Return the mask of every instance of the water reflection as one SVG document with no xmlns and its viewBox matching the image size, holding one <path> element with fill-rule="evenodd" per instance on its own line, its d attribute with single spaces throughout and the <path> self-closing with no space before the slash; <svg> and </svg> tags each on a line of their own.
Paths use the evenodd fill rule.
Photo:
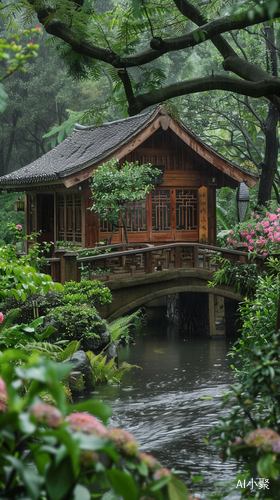
<svg viewBox="0 0 280 500">
<path fill-rule="evenodd" d="M 231 342 L 224 339 L 217 340 L 188 338 L 181 335 L 169 326 L 160 324 L 150 326 L 141 333 L 135 334 L 135 345 L 130 345 L 120 350 L 119 355 L 120 360 L 141 366 L 143 370 L 135 369 L 125 375 L 121 386 L 103 386 L 97 397 L 110 404 L 114 414 L 109 425 L 119 426 L 132 433 L 141 446 L 141 450 L 152 454 L 166 466 L 170 468 L 174 467 L 191 475 L 205 475 L 204 481 L 195 491 L 208 490 L 216 481 L 227 481 L 234 478 L 233 464 L 222 462 L 215 447 L 204 444 L 203 437 L 207 438 L 209 430 L 215 424 L 220 407 L 222 394 L 233 380 L 230 366 L 230 359 L 227 355 Z M 200 399 L 204 397 L 213 399 Z"/>
</svg>

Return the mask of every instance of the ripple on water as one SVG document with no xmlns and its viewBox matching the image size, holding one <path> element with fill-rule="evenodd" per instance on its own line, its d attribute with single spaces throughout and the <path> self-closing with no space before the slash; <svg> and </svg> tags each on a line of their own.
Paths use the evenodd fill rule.
<svg viewBox="0 0 280 500">
<path fill-rule="evenodd" d="M 110 426 L 119 426 L 132 433 L 140 444 L 141 450 L 154 455 L 166 466 L 187 472 L 188 476 L 180 476 L 184 480 L 190 475 L 204 475 L 205 478 L 201 484 L 195 487 L 195 491 L 210 490 L 215 482 L 228 481 L 235 478 L 233 468 L 234 462 L 223 463 L 214 444 L 206 445 L 202 438 L 208 438 L 209 431 L 217 422 L 223 393 L 227 391 L 232 376 L 227 356 L 228 347 L 226 341 L 190 340 L 183 343 L 179 337 L 171 339 L 164 336 L 153 338 L 147 336 L 137 338 L 136 344 L 119 353 L 120 361 L 124 360 L 132 364 L 142 366 L 144 370 L 133 370 L 124 376 L 122 386 L 105 387 L 101 398 L 112 406 L 113 416 L 110 421 Z"/>
</svg>

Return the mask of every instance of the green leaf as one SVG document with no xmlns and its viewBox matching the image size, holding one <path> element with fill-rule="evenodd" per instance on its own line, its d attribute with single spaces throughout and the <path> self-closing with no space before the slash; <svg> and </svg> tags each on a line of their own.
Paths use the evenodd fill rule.
<svg viewBox="0 0 280 500">
<path fill-rule="evenodd" d="M 199 475 L 201 476 L 194 476 L 191 478 L 194 483 L 198 483 L 202 481 L 204 477 L 204 475 Z"/>
<path fill-rule="evenodd" d="M 106 423 L 108 419 L 112 416 L 112 411 L 109 405 L 98 400 L 92 399 L 93 400 L 86 401 L 81 403 L 69 405 L 69 411 L 74 412 L 74 411 L 81 412 L 86 411 L 100 418 L 103 422 L 104 423 Z"/>
<path fill-rule="evenodd" d="M 7 104 L 7 100 L 8 96 L 4 90 L 4 88 L 2 84 L 0 82 L 0 113 L 3 113 L 5 111 Z"/>
<path fill-rule="evenodd" d="M 19 415 L 19 425 L 21 432 L 23 432 L 25 434 L 32 434 L 34 433 L 36 429 L 36 425 L 31 421 L 30 417 L 31 415 L 30 414 L 25 412 L 21 412 Z"/>
<path fill-rule="evenodd" d="M 91 495 L 87 488 L 84 487 L 84 486 L 77 484 L 72 494 L 72 499 L 70 500 L 89 500 L 91 499 Z"/>
<path fill-rule="evenodd" d="M 138 493 L 137 488 L 133 479 L 132 476 L 125 472 L 115 469 L 110 470 L 106 470 L 106 474 L 115 492 L 123 497 L 124 500 L 138 500 Z"/>
<path fill-rule="evenodd" d="M 46 489 L 49 497 L 53 500 L 63 500 L 66 498 L 71 498 L 71 491 L 76 481 L 76 478 L 73 470 L 71 461 L 69 457 L 65 457 L 58 465 L 54 461 L 49 467 L 46 474 Z"/>
<path fill-rule="evenodd" d="M 257 469 L 260 475 L 264 478 L 269 478 L 276 479 L 277 476 L 279 472 L 278 468 L 275 466 L 276 454 L 267 453 L 263 455 L 262 455 L 258 461 L 257 464 Z"/>
<path fill-rule="evenodd" d="M 196 42 L 199 42 L 200 37 L 198 32 L 194 32 L 193 35 Z"/>
<path fill-rule="evenodd" d="M 39 498 L 41 491 L 41 487 L 43 483 L 43 478 L 39 476 L 37 472 L 36 472 L 27 465 L 22 462 L 16 458 L 12 456 L 6 455 L 6 459 L 13 465 L 13 467 L 18 473 L 25 486 L 29 496 L 32 500 L 36 500 Z"/>
<path fill-rule="evenodd" d="M 168 484 L 167 483 L 168 495 L 170 500 L 185 500 L 189 498 L 188 491 L 188 490 L 184 483 L 174 476 L 172 476 L 172 477 Z"/>
<path fill-rule="evenodd" d="M 21 296 L 20 291 L 19 293 L 16 289 L 12 289 L 11 292 L 12 296 L 13 294 L 17 301 L 18 300 L 22 297 Z"/>
</svg>

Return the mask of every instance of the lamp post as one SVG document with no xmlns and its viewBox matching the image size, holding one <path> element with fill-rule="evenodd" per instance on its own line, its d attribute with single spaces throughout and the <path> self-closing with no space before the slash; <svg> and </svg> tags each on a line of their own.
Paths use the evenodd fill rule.
<svg viewBox="0 0 280 500">
<path fill-rule="evenodd" d="M 240 223 L 241 223 L 245 221 L 245 219 L 249 203 L 250 197 L 249 190 L 245 182 L 241 182 L 237 190 L 237 199 L 238 219 Z"/>
</svg>

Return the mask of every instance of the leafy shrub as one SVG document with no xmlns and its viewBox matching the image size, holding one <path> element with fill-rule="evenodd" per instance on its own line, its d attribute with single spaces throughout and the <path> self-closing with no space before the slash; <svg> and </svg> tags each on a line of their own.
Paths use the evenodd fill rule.
<svg viewBox="0 0 280 500">
<path fill-rule="evenodd" d="M 280 434 L 279 420 L 280 406 L 280 352 L 279 331 L 277 335 L 268 332 L 267 340 L 255 346 L 255 340 L 253 336 L 248 340 L 246 346 L 242 346 L 237 356 L 241 355 L 241 363 L 246 355 L 250 355 L 250 364 L 246 366 L 246 376 L 242 377 L 241 384 L 231 386 L 231 391 L 224 396 L 224 404 L 227 408 L 227 416 L 218 418 L 219 424 L 212 430 L 212 437 L 217 439 L 216 443 L 221 449 L 224 460 L 235 458 L 238 462 L 242 458 L 245 472 L 242 478 L 247 486 L 242 492 L 242 497 L 246 498 L 250 497 L 250 488 L 247 484 L 250 478 L 264 478 L 269 479 L 269 489 L 259 490 L 255 498 L 262 499 L 269 498 L 275 500 L 280 500 Z M 236 492 L 236 480 L 231 488 Z"/>
<path fill-rule="evenodd" d="M 29 344 L 40 341 L 41 342 L 45 339 L 50 337 L 51 334 L 55 331 L 54 327 L 50 326 L 46 328 L 42 328 L 44 318 L 40 317 L 35 320 L 29 324 L 16 324 L 12 326 L 6 327 L 5 323 L 0 325 L 0 350 L 2 351 L 8 348 L 18 348 L 22 349 Z"/>
<path fill-rule="evenodd" d="M 1 498 L 41 500 L 90 500 L 93 488 L 97 488 L 103 492 L 110 492 L 110 498 L 117 498 L 121 497 L 125 500 L 140 500 L 140 498 L 153 498 L 157 500 L 188 500 L 188 491 L 185 485 L 158 462 L 153 456 L 138 452 L 138 445 L 132 435 L 121 429 L 108 429 L 103 425 L 112 414 L 109 406 L 95 399 L 76 405 L 68 405 L 67 396 L 59 380 L 68 374 L 70 367 L 65 364 L 58 364 L 39 358 L 29 358 L 19 351 L 6 351 L 0 358 L 0 436 L 1 444 L 0 467 Z M 43 390 L 49 393 L 55 403 L 55 407 L 37 398 Z M 18 391 L 30 387 L 20 399 Z"/>
<path fill-rule="evenodd" d="M 97 280 L 84 280 L 80 282 L 69 281 L 65 283 L 62 293 L 62 299 L 65 304 L 69 303 L 74 304 L 81 304 L 86 303 L 92 306 L 98 304 L 103 305 L 112 302 L 112 295 L 110 289 L 105 285 Z"/>
<path fill-rule="evenodd" d="M 9 229 L 11 224 L 20 225 L 24 228 L 25 220 L 25 213 L 20 211 L 15 213 L 14 208 L 14 201 L 20 196 L 22 196 L 22 193 L 14 193 L 16 192 L 8 193 L 2 190 L 0 193 L 0 233 L 1 237 L 0 242 L 1 247 L 10 243 L 14 243 L 14 239 L 13 235 Z"/>
<path fill-rule="evenodd" d="M 221 267 L 214 274 L 212 282 L 209 282 L 208 287 L 213 287 L 219 284 L 223 284 L 230 285 L 236 288 L 237 292 L 245 296 L 251 297 L 254 295 L 260 276 L 260 271 L 255 263 L 251 264 L 233 263 L 226 259 L 218 258 L 221 263 Z"/>
<path fill-rule="evenodd" d="M 235 369 L 236 374 L 239 379 L 247 377 L 247 372 L 252 363 L 251 354 L 252 344 L 257 348 L 261 349 L 264 344 L 270 343 L 271 337 L 271 333 L 275 327 L 276 322 L 279 297 L 279 292 L 280 284 L 279 275 L 275 274 L 275 270 L 279 267 L 279 263 L 277 259 L 270 259 L 269 264 L 271 273 L 259 276 L 254 296 L 250 297 L 245 297 L 244 301 L 239 306 L 238 310 L 242 326 L 240 330 L 240 337 L 231 349 L 232 358 L 237 355 L 242 364 L 242 370 Z"/>
<path fill-rule="evenodd" d="M 50 311 L 46 319 L 53 324 L 57 323 L 59 326 L 59 338 L 70 340 L 76 340 L 81 341 L 84 337 L 88 338 L 93 337 L 99 337 L 99 334 L 94 332 L 98 327 L 103 324 L 102 320 L 98 317 L 96 308 L 85 305 L 74 305 L 70 302 L 69 304 L 60 306 Z"/>
</svg>

